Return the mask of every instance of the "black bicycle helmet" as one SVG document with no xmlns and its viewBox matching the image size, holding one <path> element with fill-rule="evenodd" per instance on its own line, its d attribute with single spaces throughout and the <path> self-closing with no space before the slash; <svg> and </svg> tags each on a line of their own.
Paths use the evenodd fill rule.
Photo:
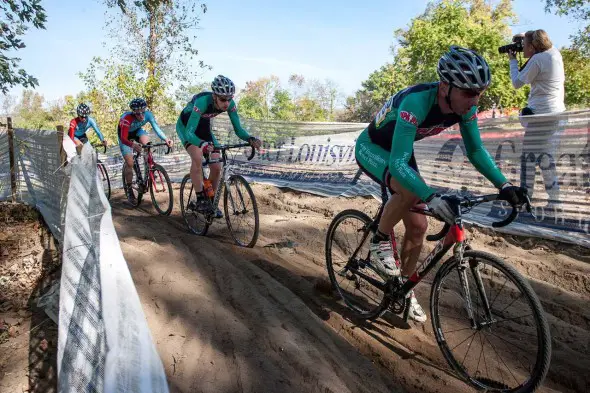
<svg viewBox="0 0 590 393">
<path fill-rule="evenodd" d="M 142 98 L 134 98 L 134 99 L 130 101 L 129 106 L 132 110 L 135 110 L 145 108 L 147 107 L 147 102 Z"/>
<path fill-rule="evenodd" d="M 88 117 L 91 111 L 90 107 L 86 104 L 84 103 L 82 103 L 78 105 L 76 109 L 76 112 L 79 117 Z"/>
</svg>

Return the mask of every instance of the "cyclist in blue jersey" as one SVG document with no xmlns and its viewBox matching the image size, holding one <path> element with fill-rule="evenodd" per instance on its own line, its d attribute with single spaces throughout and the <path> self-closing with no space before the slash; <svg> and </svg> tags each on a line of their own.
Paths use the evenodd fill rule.
<svg viewBox="0 0 590 393">
<path fill-rule="evenodd" d="M 500 198 L 519 205 L 525 201 L 526 189 L 514 186 L 508 182 L 484 147 L 480 135 L 477 122 L 477 105 L 480 98 L 491 82 L 491 74 L 487 62 L 474 51 L 453 45 L 439 60 L 437 70 L 440 81 L 412 86 L 398 92 L 388 100 L 369 125 L 359 136 L 356 143 L 355 155 L 360 168 L 375 181 L 386 184 L 393 194 L 386 204 L 377 231 L 370 243 L 370 260 L 374 269 L 385 279 L 400 274 L 406 279 L 415 272 L 428 224 L 425 216 L 408 210 L 414 206 L 426 203 L 431 211 L 448 224 L 454 224 L 458 212 L 457 198 L 439 194 L 425 183 L 419 173 L 413 147 L 415 141 L 438 134 L 458 122 L 468 158 L 475 168 L 500 190 Z M 389 235 L 398 221 L 403 221 L 406 230 L 401 249 L 401 271 L 396 267 Z M 427 318 L 412 292 L 409 317 L 420 322 L 425 322 Z"/>
<path fill-rule="evenodd" d="M 84 143 L 89 142 L 86 133 L 89 128 L 93 129 L 104 146 L 108 146 L 108 140 L 105 139 L 98 126 L 94 118 L 90 117 L 91 109 L 86 103 L 80 103 L 76 109 L 77 117 L 71 120 L 70 122 L 68 134 L 79 150 Z"/>
</svg>

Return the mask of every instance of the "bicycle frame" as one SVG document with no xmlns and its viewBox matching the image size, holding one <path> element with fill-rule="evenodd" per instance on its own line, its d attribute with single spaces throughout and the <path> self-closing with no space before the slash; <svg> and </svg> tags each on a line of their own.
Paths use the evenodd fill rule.
<svg viewBox="0 0 590 393">
<path fill-rule="evenodd" d="M 218 151 L 221 153 L 221 158 L 217 160 L 211 160 L 207 159 L 203 165 L 203 167 L 207 166 L 212 163 L 221 162 L 223 168 L 222 171 L 220 181 L 214 196 L 212 203 L 213 207 L 217 210 L 221 197 L 221 193 L 226 183 L 229 178 L 229 174 L 232 165 L 228 164 L 227 155 L 227 150 L 232 148 L 247 147 L 251 144 L 238 144 L 236 145 L 231 145 L 225 146 Z M 233 206 L 234 203 L 231 194 L 230 195 L 230 199 Z M 254 150 L 252 150 L 252 153 L 249 159 L 253 156 Z M 240 197 L 242 200 L 243 205 L 243 198 L 240 192 Z"/>
<path fill-rule="evenodd" d="M 400 298 L 404 297 L 410 293 L 414 288 L 438 263 L 455 244 L 454 255 L 462 261 L 463 253 L 465 248 L 464 241 L 464 231 L 460 217 L 457 223 L 453 225 L 444 238 L 438 241 L 436 246 L 417 268 L 411 277 L 401 286 L 400 290 L 395 293 L 395 297 Z M 360 271 L 355 267 L 348 267 L 347 269 L 353 272 L 384 292 L 388 292 L 390 281 L 383 283 L 367 275 Z M 376 226 L 381 215 L 382 207 L 374 220 L 365 228 L 363 237 L 357 248 L 349 261 L 349 263 L 356 258 L 356 256 L 365 242 L 372 228 Z M 394 255 L 397 262 L 399 258 L 395 241 L 395 237 L 392 236 Z M 417 208 L 411 210 L 417 213 L 428 214 L 424 210 Z"/>
<path fill-rule="evenodd" d="M 154 145 L 145 145 L 144 147 L 147 152 L 147 156 L 144 160 L 144 174 L 140 169 L 139 158 L 141 154 L 134 153 L 134 169 L 136 173 L 139 178 L 139 183 L 147 189 L 147 184 L 156 184 L 156 180 L 153 173 L 152 169 L 155 165 L 151 149 L 152 147 L 156 147 L 166 145 L 165 143 L 161 143 Z M 159 189 L 154 191 L 159 192 Z"/>
<path fill-rule="evenodd" d="M 221 149 L 221 158 L 217 160 L 212 160 L 207 162 L 203 167 L 207 166 L 212 163 L 216 163 L 220 162 L 222 165 L 222 171 L 219 183 L 213 199 L 212 204 L 214 208 L 218 208 L 219 202 L 221 198 L 221 193 L 223 189 L 228 178 L 228 174 L 231 167 L 227 162 L 227 154 L 225 149 Z"/>
</svg>

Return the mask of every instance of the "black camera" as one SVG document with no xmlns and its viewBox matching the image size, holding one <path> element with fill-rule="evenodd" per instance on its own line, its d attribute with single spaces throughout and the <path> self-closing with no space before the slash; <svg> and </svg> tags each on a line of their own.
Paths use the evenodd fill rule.
<svg viewBox="0 0 590 393">
<path fill-rule="evenodd" d="M 507 53 L 510 51 L 519 52 L 523 52 L 524 48 L 523 47 L 523 43 L 524 37 L 522 36 L 514 36 L 513 38 L 513 42 L 514 43 L 499 47 L 498 50 L 500 54 Z"/>
</svg>

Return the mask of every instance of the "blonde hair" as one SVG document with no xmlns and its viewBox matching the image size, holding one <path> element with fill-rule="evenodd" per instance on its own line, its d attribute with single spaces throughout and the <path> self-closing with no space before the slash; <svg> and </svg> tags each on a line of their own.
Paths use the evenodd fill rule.
<svg viewBox="0 0 590 393">
<path fill-rule="evenodd" d="M 525 37 L 530 44 L 532 45 L 536 52 L 543 52 L 551 48 L 553 45 L 546 32 L 541 29 L 536 30 L 532 30 L 525 33 Z"/>
</svg>

